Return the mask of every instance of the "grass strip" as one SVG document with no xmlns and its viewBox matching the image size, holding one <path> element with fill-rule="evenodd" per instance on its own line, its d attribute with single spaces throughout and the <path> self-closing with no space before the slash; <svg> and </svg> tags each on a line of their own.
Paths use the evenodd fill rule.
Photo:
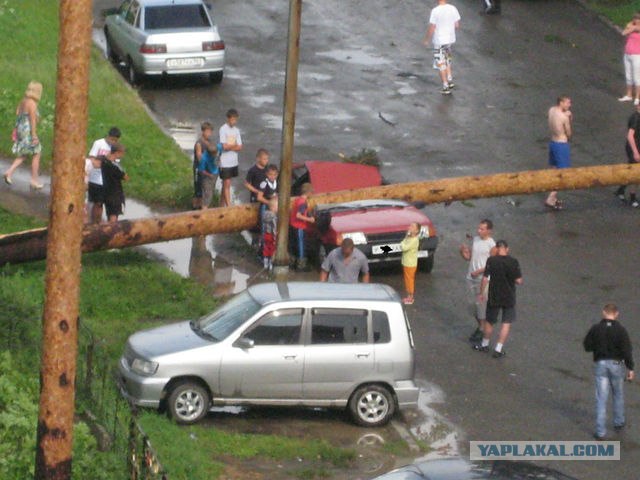
<svg viewBox="0 0 640 480">
<path fill-rule="evenodd" d="M 149 116 L 138 94 L 125 83 L 122 77 L 106 60 L 97 48 L 93 47 L 91 52 L 89 119 L 87 138 L 87 151 L 95 139 L 104 137 L 111 126 L 116 125 L 124 132 L 121 141 L 128 148 L 123 163 L 131 179 L 125 185 L 125 194 L 149 203 L 175 207 L 185 207 L 191 198 L 191 177 L 189 160 L 172 139 L 165 135 Z M 43 82 L 44 92 L 39 106 L 41 118 L 38 132 L 43 146 L 42 165 L 44 170 L 50 170 L 52 157 L 58 35 L 58 2 L 37 0 L 0 0 L 0 62 L 5 68 L 0 69 L 0 139 L 0 155 L 12 159 L 10 133 L 15 123 L 15 110 L 30 80 Z"/>
</svg>

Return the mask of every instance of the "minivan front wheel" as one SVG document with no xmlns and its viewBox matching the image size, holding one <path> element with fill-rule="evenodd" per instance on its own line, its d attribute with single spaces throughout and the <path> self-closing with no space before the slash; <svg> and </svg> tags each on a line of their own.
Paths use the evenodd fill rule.
<svg viewBox="0 0 640 480">
<path fill-rule="evenodd" d="M 197 422 L 203 418 L 209 410 L 210 398 L 207 390 L 197 383 L 189 382 L 185 382 L 177 385 L 173 388 L 168 398 L 168 407 L 170 416 L 179 424 L 192 424 Z"/>
<path fill-rule="evenodd" d="M 361 426 L 372 427 L 382 426 L 390 420 L 395 412 L 395 402 L 393 396 L 388 389 L 380 385 L 371 384 L 362 386 L 357 389 L 352 396 L 349 403 L 349 410 L 355 422 Z"/>
</svg>

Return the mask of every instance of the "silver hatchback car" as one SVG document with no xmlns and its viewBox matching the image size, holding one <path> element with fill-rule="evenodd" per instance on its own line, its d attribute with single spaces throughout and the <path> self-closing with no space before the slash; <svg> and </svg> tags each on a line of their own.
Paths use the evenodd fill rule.
<svg viewBox="0 0 640 480">
<path fill-rule="evenodd" d="M 239 294 L 212 313 L 194 321 L 185 321 L 135 333 L 129 339 L 119 365 L 121 388 L 124 395 L 136 405 L 147 407 L 164 407 L 177 422 L 187 424 L 200 421 L 212 406 L 242 405 L 297 406 L 348 408 L 356 423 L 370 427 L 382 425 L 389 421 L 397 409 L 417 405 L 419 390 L 414 381 L 414 348 L 411 331 L 398 295 L 392 288 L 379 284 L 343 284 L 290 282 L 258 284 Z"/>
<path fill-rule="evenodd" d="M 201 0 L 124 0 L 117 10 L 106 16 L 104 31 L 107 48 L 107 56 L 116 63 L 122 62 L 126 64 L 129 81 L 133 84 L 139 82 L 144 75 L 208 73 L 213 82 L 221 83 L 223 76 L 225 53 L 225 45 L 211 16 L 205 3 Z"/>
</svg>

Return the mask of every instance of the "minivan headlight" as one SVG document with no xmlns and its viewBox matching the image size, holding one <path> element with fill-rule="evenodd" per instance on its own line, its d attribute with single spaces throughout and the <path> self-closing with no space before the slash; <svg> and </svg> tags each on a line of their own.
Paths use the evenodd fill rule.
<svg viewBox="0 0 640 480">
<path fill-rule="evenodd" d="M 342 235 L 343 239 L 349 238 L 353 241 L 354 245 L 362 245 L 367 243 L 366 235 L 362 232 L 351 232 L 349 233 L 343 233 Z"/>
<path fill-rule="evenodd" d="M 158 367 L 158 363 L 138 358 L 135 358 L 131 364 L 131 370 L 141 375 L 150 376 L 156 373 Z"/>
</svg>

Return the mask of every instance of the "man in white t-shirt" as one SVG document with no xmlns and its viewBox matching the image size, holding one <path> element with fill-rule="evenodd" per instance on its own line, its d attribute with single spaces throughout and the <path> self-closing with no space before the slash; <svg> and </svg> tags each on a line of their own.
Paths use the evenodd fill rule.
<svg viewBox="0 0 640 480">
<path fill-rule="evenodd" d="M 102 220 L 104 200 L 104 194 L 102 173 L 100 168 L 87 168 L 88 188 L 88 201 L 90 205 L 90 223 L 100 223 Z M 96 140 L 93 144 L 88 155 L 89 159 L 95 159 L 100 156 L 111 155 L 111 146 L 117 144 L 121 136 L 121 131 L 116 127 L 112 127 L 109 131 L 106 137 Z"/>
<path fill-rule="evenodd" d="M 483 219 L 479 224 L 477 230 L 477 236 L 473 237 L 471 248 L 465 244 L 461 245 L 460 249 L 460 253 L 463 258 L 469 262 L 469 266 L 466 278 L 467 286 L 474 299 L 476 310 L 475 315 L 477 323 L 477 328 L 469 339 L 472 342 L 479 342 L 482 338 L 483 333 L 481 328 L 483 323 L 486 319 L 486 309 L 487 305 L 486 294 L 481 297 L 478 294 L 483 293 L 480 289 L 486 263 L 489 257 L 496 254 L 496 243 L 492 236 L 493 224 L 491 220 Z"/>
<path fill-rule="evenodd" d="M 451 65 L 451 53 L 452 47 L 456 40 L 456 31 L 459 27 L 461 17 L 456 7 L 450 4 L 445 0 L 438 0 L 438 5 L 431 11 L 428 28 L 423 42 L 426 46 L 432 43 L 434 54 L 434 68 L 439 70 L 440 75 L 443 87 L 441 93 L 445 95 L 451 94 L 451 90 L 454 86 Z"/>
<path fill-rule="evenodd" d="M 238 152 L 242 150 L 242 141 L 239 129 L 236 126 L 239 115 L 236 109 L 229 109 L 226 115 L 227 122 L 219 128 L 219 143 L 222 144 L 222 152 L 220 156 L 220 171 L 219 175 L 222 182 L 222 186 L 220 206 L 231 206 L 231 183 L 233 178 L 238 176 Z"/>
</svg>

